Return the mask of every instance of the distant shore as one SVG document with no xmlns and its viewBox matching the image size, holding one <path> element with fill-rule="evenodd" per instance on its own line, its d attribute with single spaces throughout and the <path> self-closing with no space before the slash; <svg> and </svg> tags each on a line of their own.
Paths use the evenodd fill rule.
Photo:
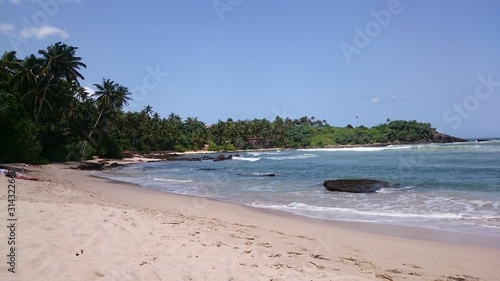
<svg viewBox="0 0 500 281">
<path fill-rule="evenodd" d="M 255 148 L 240 150 L 222 151 L 196 150 L 180 152 L 174 151 L 154 151 L 150 152 L 128 151 L 124 152 L 125 157 L 121 159 L 113 159 L 96 157 L 93 159 L 82 160 L 82 163 L 103 163 L 103 168 L 109 168 L 111 167 L 150 162 L 154 162 L 178 160 L 188 159 L 190 160 L 198 158 L 192 158 L 197 155 L 204 155 L 209 154 L 225 156 L 236 155 L 240 153 L 253 152 L 278 151 L 289 150 L 294 150 L 298 148 L 287 148 L 273 147 L 271 148 Z M 354 148 L 379 147 L 385 147 L 393 145 L 412 145 L 433 144 L 428 142 L 416 142 L 414 143 L 378 143 L 364 144 L 330 145 L 318 147 L 308 147 L 305 149 L 312 149 L 347 148 L 345 149 Z M 480 142 L 489 141 L 481 138 Z M 96 169 L 89 168 L 89 170 L 94 170 Z M 189 158 L 182 158 L 186 156 Z"/>
</svg>

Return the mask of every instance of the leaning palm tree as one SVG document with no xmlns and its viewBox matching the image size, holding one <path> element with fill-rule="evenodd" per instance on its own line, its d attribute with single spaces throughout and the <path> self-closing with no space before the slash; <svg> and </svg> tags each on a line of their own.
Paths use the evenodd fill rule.
<svg viewBox="0 0 500 281">
<path fill-rule="evenodd" d="M 112 118 L 116 112 L 121 112 L 124 105 L 128 105 L 128 101 L 132 98 L 129 97 L 130 93 L 126 87 L 120 85 L 109 79 L 103 78 L 102 84 L 93 84 L 97 89 L 94 95 L 96 98 L 95 103 L 99 113 L 94 124 L 93 129 L 89 134 L 88 139 L 90 140 L 95 129 L 99 125 L 101 121 L 104 116 Z M 84 154 L 87 143 L 86 141 L 82 148 L 82 154 Z"/>
<path fill-rule="evenodd" d="M 111 117 L 113 113 L 118 112 L 122 110 L 123 106 L 128 105 L 128 101 L 132 99 L 128 96 L 130 95 L 127 88 L 120 85 L 109 79 L 103 78 L 102 84 L 93 84 L 97 89 L 94 95 L 96 98 L 96 105 L 100 112 L 95 124 L 94 128 L 98 125 L 104 113 L 105 113 Z"/>
</svg>

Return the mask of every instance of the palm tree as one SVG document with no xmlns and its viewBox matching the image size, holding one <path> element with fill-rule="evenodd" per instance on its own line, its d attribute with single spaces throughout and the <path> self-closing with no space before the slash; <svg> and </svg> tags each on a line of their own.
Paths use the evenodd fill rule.
<svg viewBox="0 0 500 281">
<path fill-rule="evenodd" d="M 151 116 L 153 113 L 153 107 L 149 105 L 146 105 L 142 111 L 141 109 L 141 114 L 142 116 L 144 121 L 145 121 L 149 120 Z"/>
<path fill-rule="evenodd" d="M 40 78 L 38 74 L 40 70 L 40 59 L 33 55 L 29 55 L 23 60 L 17 60 L 10 64 L 10 68 L 9 72 L 12 74 L 10 82 L 10 86 L 18 92 L 21 93 L 25 93 L 31 89 L 33 84 L 35 80 Z"/>
<path fill-rule="evenodd" d="M 101 121 L 104 115 L 111 117 L 117 112 L 121 112 L 124 105 L 128 105 L 128 101 L 130 100 L 128 89 L 108 79 L 103 78 L 102 84 L 93 84 L 97 89 L 94 95 L 97 97 L 95 101 L 97 110 L 99 111 L 99 115 L 98 115 L 92 131 L 89 134 L 88 138 L 90 139 L 95 129 Z M 87 142 L 85 142 L 82 148 L 82 154 L 84 154 Z"/>
<path fill-rule="evenodd" d="M 228 140 L 234 145 L 235 144 L 235 140 L 238 134 L 237 126 L 236 125 L 230 117 L 226 122 L 224 128 L 224 137 Z"/>
<path fill-rule="evenodd" d="M 93 85 L 98 89 L 95 93 L 96 99 L 96 105 L 100 112 L 94 127 L 96 127 L 105 112 L 111 115 L 115 112 L 121 111 L 124 105 L 128 105 L 128 101 L 130 100 L 128 89 L 108 79 L 103 78 L 102 85 L 98 84 Z"/>
<path fill-rule="evenodd" d="M 210 127 L 210 129 L 215 138 L 215 141 L 218 146 L 220 146 L 222 142 L 222 138 L 224 133 L 224 122 L 220 120 L 218 120 L 218 122 Z"/>
<path fill-rule="evenodd" d="M 196 146 L 197 149 L 199 149 L 203 148 L 207 140 L 206 139 L 206 134 L 203 129 L 198 129 L 194 131 L 192 135 L 193 141 Z"/>
<path fill-rule="evenodd" d="M 59 42 L 46 48 L 48 50 L 41 50 L 38 52 L 42 57 L 40 60 L 40 72 L 36 74 L 45 81 L 42 95 L 38 101 L 38 110 L 35 105 L 34 119 L 35 117 L 35 125 L 38 121 L 44 104 L 48 104 L 47 95 L 52 92 L 53 95 L 68 94 L 60 91 L 60 88 L 54 85 L 60 85 L 64 83 L 69 83 L 70 88 L 75 85 L 79 86 L 78 79 L 85 79 L 78 71 L 81 67 L 86 68 L 85 64 L 81 62 L 81 58 L 76 56 L 75 53 L 78 48 L 74 47 Z M 57 107 L 64 107 L 64 105 L 62 104 Z"/>
<path fill-rule="evenodd" d="M 69 82 L 85 78 L 77 71 L 82 67 L 86 68 L 86 65 L 81 62 L 81 57 L 76 57 L 75 53 L 78 48 L 74 47 L 59 42 L 48 47 L 46 51 L 41 49 L 38 53 L 42 56 L 42 70 L 40 74 L 44 76 L 50 76 L 57 80 L 65 80 Z"/>
<path fill-rule="evenodd" d="M 5 52 L 0 59 L 0 86 L 4 87 L 8 87 L 10 85 L 8 85 L 17 68 L 17 67 L 21 61 L 16 57 L 16 52 L 14 51 L 10 51 L 12 52 Z"/>
<path fill-rule="evenodd" d="M 275 119 L 272 123 L 272 132 L 273 142 L 277 145 L 282 145 L 283 142 L 285 138 L 285 133 L 284 122 L 282 118 L 278 116 L 277 115 Z"/>
</svg>

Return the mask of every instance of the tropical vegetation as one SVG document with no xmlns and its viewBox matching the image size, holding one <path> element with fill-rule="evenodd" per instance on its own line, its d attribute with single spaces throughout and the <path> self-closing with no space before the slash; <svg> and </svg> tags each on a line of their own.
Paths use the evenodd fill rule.
<svg viewBox="0 0 500 281">
<path fill-rule="evenodd" d="M 94 85 L 97 90 L 92 95 L 80 84 L 84 77 L 80 72 L 86 66 L 76 52 L 78 48 L 59 42 L 23 59 L 19 59 L 14 51 L 5 52 L 0 59 L 0 162 L 16 162 L 39 163 L 58 161 L 77 160 L 94 156 L 121 158 L 124 151 L 138 151 L 143 152 L 172 150 L 177 151 L 207 149 L 212 151 L 276 147 L 291 148 L 354 144 L 417 142 L 428 142 L 436 132 L 430 124 L 413 121 L 389 121 L 371 128 L 360 126 L 333 127 L 323 120 L 305 116 L 298 119 L 284 118 L 277 115 L 274 120 L 261 119 L 245 120 L 220 120 L 214 124 L 207 124 L 194 117 L 183 118 L 173 113 L 163 118 L 148 105 L 138 112 L 123 111 L 131 99 L 128 88 L 107 78 Z"/>
</svg>

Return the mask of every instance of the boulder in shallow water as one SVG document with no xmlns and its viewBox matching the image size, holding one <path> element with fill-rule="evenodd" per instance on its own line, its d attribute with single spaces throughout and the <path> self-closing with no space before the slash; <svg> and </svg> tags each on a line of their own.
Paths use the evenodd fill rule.
<svg viewBox="0 0 500 281">
<path fill-rule="evenodd" d="M 397 185 L 384 181 L 369 179 L 338 179 L 336 180 L 328 180 L 324 181 L 323 185 L 327 190 L 332 191 L 342 192 L 359 193 L 372 193 L 382 188 L 392 188 L 397 187 Z"/>
<path fill-rule="evenodd" d="M 233 156 L 231 155 L 227 155 L 227 156 L 222 154 L 213 159 L 213 161 L 218 161 L 231 160 Z"/>
</svg>

